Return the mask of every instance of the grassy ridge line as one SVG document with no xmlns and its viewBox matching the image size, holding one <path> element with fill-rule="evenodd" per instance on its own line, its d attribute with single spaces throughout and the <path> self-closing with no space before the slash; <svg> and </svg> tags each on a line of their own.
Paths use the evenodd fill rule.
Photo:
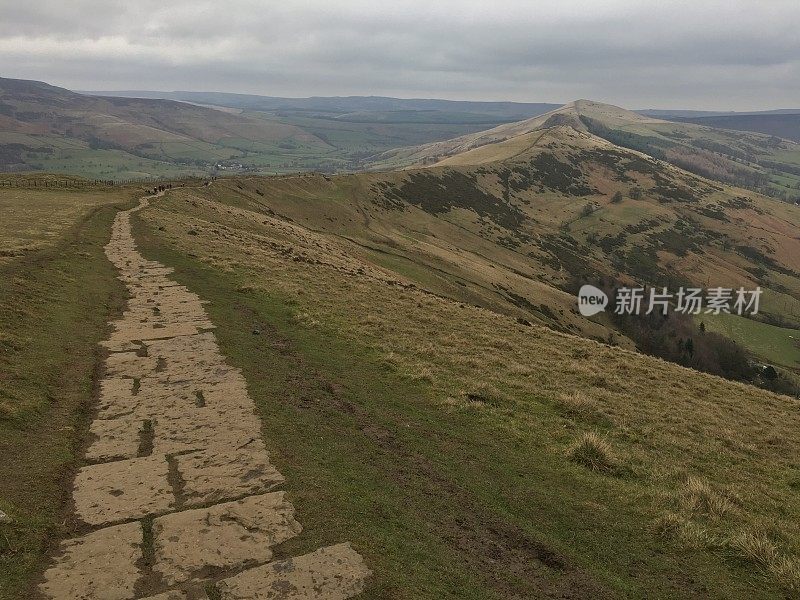
<svg viewBox="0 0 800 600">
<path fill-rule="evenodd" d="M 40 571 L 51 542 L 64 534 L 64 513 L 69 497 L 72 475 L 78 463 L 92 410 L 95 374 L 101 359 L 98 342 L 107 336 L 109 319 L 123 308 L 124 291 L 103 251 L 116 210 L 111 205 L 92 209 L 55 245 L 0 267 L 0 397 L 0 508 L 13 518 L 12 524 L 0 525 L 0 600 L 16 600 L 30 596 L 33 577 Z"/>
<path fill-rule="evenodd" d="M 167 238 L 188 227 L 170 196 L 135 226 L 142 253 L 177 269 L 173 277 L 212 303 L 207 306 L 223 351 L 232 364 L 242 368 L 265 424 L 265 439 L 307 530 L 281 550 L 287 553 L 348 538 L 365 557 L 376 575 L 366 598 L 513 598 L 517 597 L 612 598 L 747 597 L 749 586 L 736 564 L 724 566 L 719 556 L 664 544 L 649 531 L 660 510 L 652 506 L 648 483 L 636 477 L 597 477 L 551 452 L 554 432 L 564 438 L 566 426 L 547 403 L 531 398 L 525 404 L 531 423 L 514 416 L 515 426 L 482 409 L 446 410 L 427 381 L 403 376 L 372 349 L 339 332 L 331 323 L 308 325 L 302 321 L 303 299 L 289 296 L 269 281 L 285 276 L 264 263 L 258 274 L 231 261 L 232 268 L 213 268 L 200 262 L 209 252 L 225 254 L 225 243 L 207 241 L 173 250 L 150 225 L 165 226 Z M 768 583 L 755 597 L 776 597 Z M 202 239 L 192 233 L 185 238 L 193 242 Z M 372 295 L 373 302 L 381 304 L 381 295 Z"/>
</svg>

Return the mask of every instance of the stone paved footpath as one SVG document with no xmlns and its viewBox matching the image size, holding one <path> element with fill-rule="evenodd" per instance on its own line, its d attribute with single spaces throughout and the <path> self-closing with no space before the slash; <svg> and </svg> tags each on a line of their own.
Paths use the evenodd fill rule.
<svg viewBox="0 0 800 600">
<path fill-rule="evenodd" d="M 144 198 L 137 208 L 117 214 L 106 253 L 119 272 L 131 296 L 127 309 L 105 345 L 109 352 L 85 465 L 75 476 L 73 494 L 75 515 L 86 534 L 62 542 L 38 589 L 42 597 L 57 600 L 178 600 L 345 599 L 360 594 L 370 573 L 360 556 L 346 543 L 326 547 L 296 558 L 272 561 L 272 547 L 301 533 L 293 508 L 279 487 L 285 480 L 271 464 L 260 433 L 260 423 L 240 372 L 224 362 L 200 298 L 168 278 L 171 270 L 138 254 L 130 228 L 130 213 L 148 205 Z"/>
</svg>

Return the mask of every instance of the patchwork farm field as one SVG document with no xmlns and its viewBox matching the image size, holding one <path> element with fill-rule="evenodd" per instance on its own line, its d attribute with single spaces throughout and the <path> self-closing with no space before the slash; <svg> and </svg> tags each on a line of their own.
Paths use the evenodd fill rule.
<svg viewBox="0 0 800 600">
<path fill-rule="evenodd" d="M 796 371 L 800 370 L 800 330 L 780 327 L 735 315 L 703 315 L 697 318 L 706 324 L 707 330 L 725 335 L 749 348 L 766 362 L 782 365 Z"/>
</svg>

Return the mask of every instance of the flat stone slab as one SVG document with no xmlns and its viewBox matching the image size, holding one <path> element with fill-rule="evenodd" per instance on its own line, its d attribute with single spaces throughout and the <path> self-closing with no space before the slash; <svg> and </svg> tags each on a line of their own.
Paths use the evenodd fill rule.
<svg viewBox="0 0 800 600">
<path fill-rule="evenodd" d="M 101 525 L 138 518 L 168 511 L 174 503 L 174 493 L 168 479 L 169 466 L 165 456 L 156 455 L 88 466 L 81 469 L 75 478 L 73 495 L 77 517 L 91 525 Z"/>
<path fill-rule="evenodd" d="M 230 451 L 201 451 L 176 456 L 178 472 L 182 481 L 182 501 L 187 506 L 217 502 L 254 494 L 262 494 L 271 490 L 276 486 L 284 482 L 284 478 L 269 461 L 268 455 L 260 439 L 243 448 Z"/>
<path fill-rule="evenodd" d="M 216 585 L 222 600 L 343 600 L 355 596 L 364 590 L 365 581 L 371 573 L 360 556 L 349 544 L 345 543 L 320 549 L 314 552 L 295 558 L 274 562 L 248 570 L 235 576 L 221 581 Z"/>
<path fill-rule="evenodd" d="M 142 426 L 142 421 L 132 418 L 120 418 L 107 420 L 97 419 L 91 424 L 90 433 L 95 438 L 87 450 L 86 459 L 90 461 L 109 461 L 136 457 L 140 443 Z"/>
<path fill-rule="evenodd" d="M 295 536 L 303 529 L 294 518 L 294 507 L 286 500 L 284 491 L 249 497 L 241 500 L 217 505 L 208 508 L 189 510 L 163 516 L 154 520 L 153 527 L 155 555 L 154 568 L 170 586 L 183 582 L 194 577 L 207 577 L 218 573 L 227 568 L 242 568 L 268 562 L 272 557 L 271 547 Z"/>
<path fill-rule="evenodd" d="M 40 592 L 47 598 L 54 600 L 126 600 L 135 598 L 134 589 L 140 575 L 136 562 L 142 559 L 142 529 L 139 522 L 105 528 L 88 534 L 83 537 L 62 541 L 55 565 L 49 568 L 44 575 L 45 582 L 39 585 Z"/>
<path fill-rule="evenodd" d="M 188 600 L 188 596 L 186 592 L 180 591 L 170 591 L 154 596 L 150 596 L 141 600 Z"/>
<path fill-rule="evenodd" d="M 107 376 L 111 376 L 135 378 L 141 378 L 155 371 L 157 364 L 157 358 L 150 356 L 140 356 L 134 352 L 118 352 L 109 355 L 105 363 Z"/>
<path fill-rule="evenodd" d="M 102 419 L 111 418 L 116 418 L 123 415 L 132 413 L 138 404 L 138 399 L 133 393 L 134 380 L 131 378 L 115 377 L 111 377 L 103 380 L 100 385 L 100 389 L 98 417 Z"/>
<path fill-rule="evenodd" d="M 132 344 L 141 341 L 154 340 L 179 336 L 196 334 L 200 331 L 214 327 L 209 321 L 197 321 L 199 322 L 176 323 L 160 327 L 143 324 L 132 324 L 119 325 L 117 330 L 113 333 L 108 341 L 102 343 L 112 351 L 130 351 Z"/>
<path fill-rule="evenodd" d="M 216 449 L 221 452 L 244 446 L 253 440 L 260 438 L 260 422 L 252 409 L 244 410 L 235 405 L 226 411 L 219 407 L 207 407 L 199 408 L 194 405 L 195 401 L 193 396 L 191 406 L 186 406 L 180 410 L 165 411 L 153 419 L 154 435 L 153 452 L 165 454 L 174 454 L 191 451 Z"/>
</svg>

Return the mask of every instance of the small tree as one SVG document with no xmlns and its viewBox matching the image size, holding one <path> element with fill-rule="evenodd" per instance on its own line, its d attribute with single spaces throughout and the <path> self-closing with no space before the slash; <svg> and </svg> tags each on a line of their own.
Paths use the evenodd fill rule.
<svg viewBox="0 0 800 600">
<path fill-rule="evenodd" d="M 635 200 L 639 200 L 642 198 L 643 194 L 642 189 L 638 187 L 634 187 L 630 190 L 629 194 L 630 198 Z"/>
<path fill-rule="evenodd" d="M 623 195 L 620 191 L 616 191 L 618 192 L 615 192 L 611 199 L 611 203 L 616 204 L 621 203 L 623 199 Z"/>
</svg>

